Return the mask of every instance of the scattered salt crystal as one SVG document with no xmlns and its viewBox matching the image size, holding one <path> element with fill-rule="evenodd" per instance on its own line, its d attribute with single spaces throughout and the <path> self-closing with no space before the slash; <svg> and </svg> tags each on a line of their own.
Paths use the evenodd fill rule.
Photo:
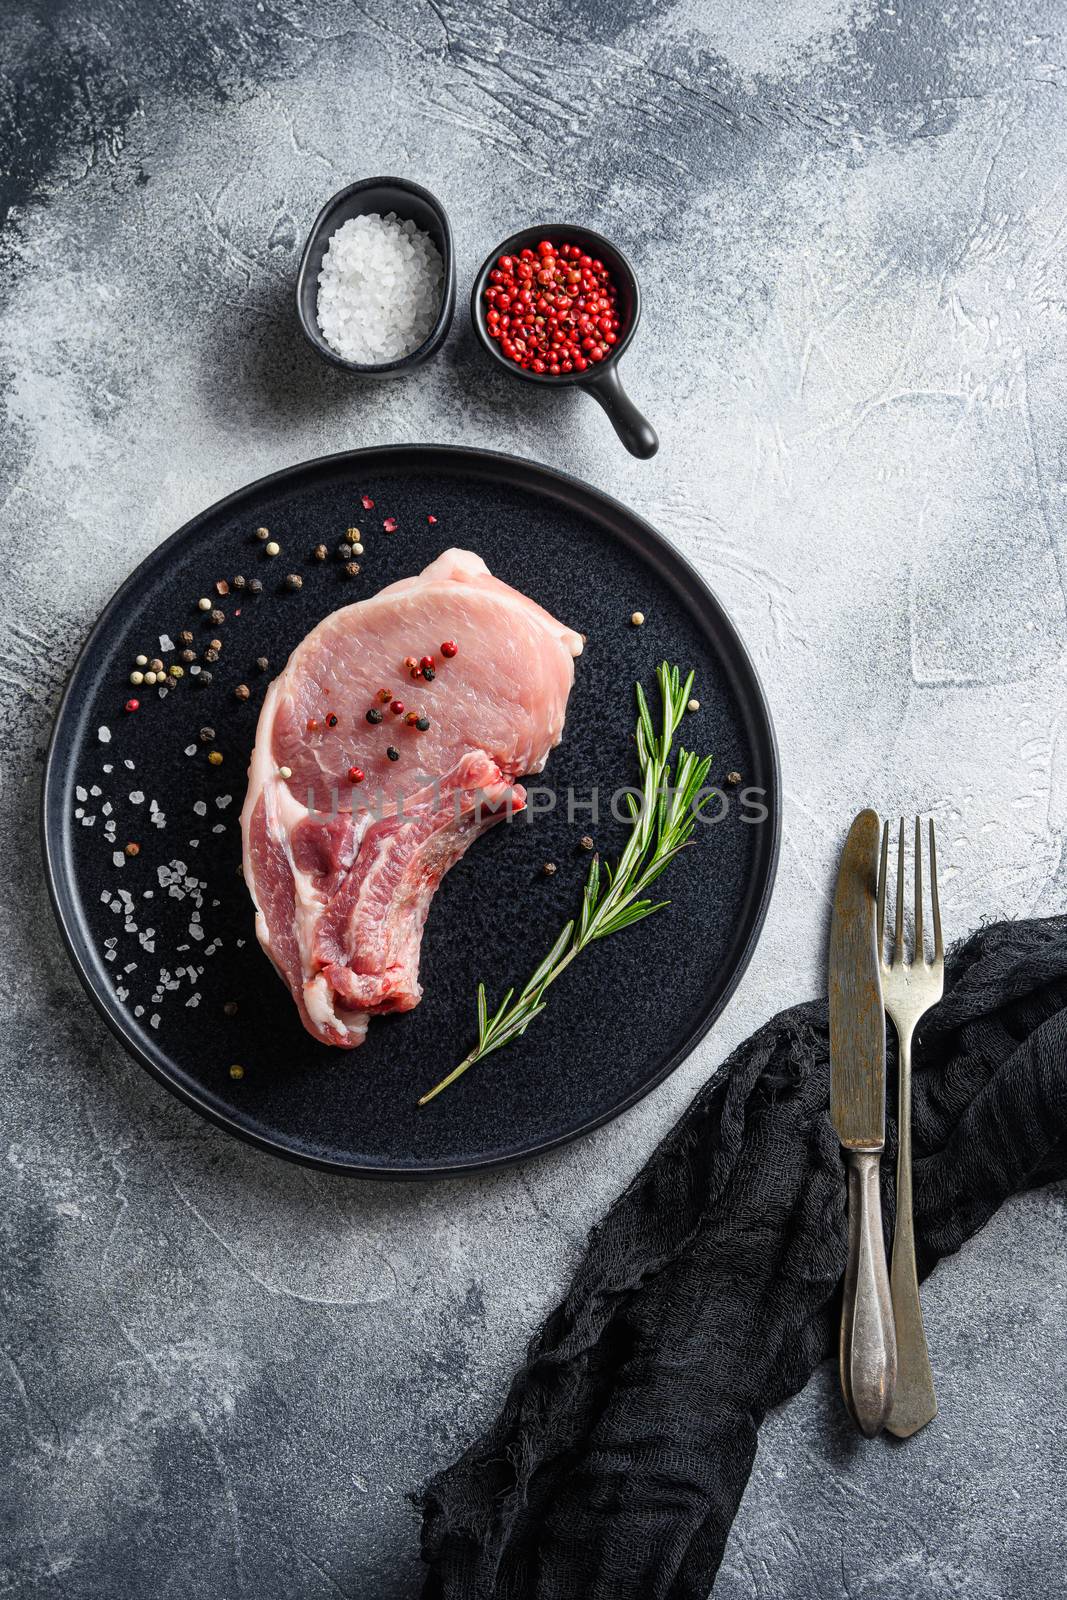
<svg viewBox="0 0 1067 1600">
<path fill-rule="evenodd" d="M 208 808 L 206 802 L 199 800 L 194 803 L 193 809 L 195 814 L 201 817 L 206 816 Z"/>
<path fill-rule="evenodd" d="M 125 856 L 123 851 L 115 851 L 112 855 L 112 859 L 114 867 L 122 868 L 125 864 Z"/>
<path fill-rule="evenodd" d="M 158 1029 L 160 1021 L 160 1016 L 159 1012 L 154 1012 L 149 1019 L 151 1027 L 154 1029 Z"/>
<path fill-rule="evenodd" d="M 145 798 L 144 793 L 139 790 L 131 791 L 128 797 L 131 804 L 138 805 L 142 804 Z"/>
<path fill-rule="evenodd" d="M 197 751 L 197 744 L 192 744 L 185 747 L 184 753 L 187 757 L 191 757 L 195 755 Z"/>
<path fill-rule="evenodd" d="M 376 213 L 350 218 L 331 236 L 319 276 L 317 319 L 324 338 L 344 359 L 364 365 L 380 365 L 407 356 L 425 341 L 433 326 L 441 304 L 445 267 L 435 243 L 411 221 L 400 222 L 392 211 L 384 217 Z"/>
<path fill-rule="evenodd" d="M 105 725 L 101 725 L 97 731 L 97 735 L 99 742 L 106 744 L 110 742 L 111 738 L 111 734 L 109 728 Z"/>
<path fill-rule="evenodd" d="M 159 637 L 159 645 L 161 654 L 173 651 L 175 647 L 171 638 L 165 633 Z"/>
<path fill-rule="evenodd" d="M 75 787 L 75 795 L 78 800 L 84 802 L 88 797 L 88 791 L 81 785 Z"/>
<path fill-rule="evenodd" d="M 135 770 L 135 764 L 131 759 L 125 758 L 123 763 L 126 768 L 131 771 Z"/>
<path fill-rule="evenodd" d="M 229 793 L 224 795 L 217 796 L 215 802 L 216 806 L 221 810 L 226 809 L 232 802 L 232 797 Z"/>
</svg>

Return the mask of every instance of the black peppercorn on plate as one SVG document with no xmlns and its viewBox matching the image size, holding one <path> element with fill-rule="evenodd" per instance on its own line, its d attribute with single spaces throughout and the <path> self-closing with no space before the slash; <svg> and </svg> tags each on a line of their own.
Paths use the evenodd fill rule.
<svg viewBox="0 0 1067 1600">
<path fill-rule="evenodd" d="M 663 1079 L 701 1039 L 737 985 L 761 931 L 777 863 L 781 788 L 772 722 L 753 666 L 731 622 L 697 573 L 645 520 L 587 485 L 529 461 L 456 447 L 406 446 L 351 452 L 295 467 L 259 481 L 207 510 L 162 544 L 121 587 L 85 644 L 61 703 L 47 761 L 43 797 L 43 845 L 50 894 L 73 961 L 94 1003 L 125 1047 L 176 1095 L 227 1130 L 279 1155 L 365 1177 L 425 1177 L 482 1170 L 561 1145 L 617 1115 Z M 366 1044 L 350 1053 L 319 1044 L 303 1029 L 289 994 L 255 940 L 252 905 L 240 876 L 240 812 L 259 707 L 269 680 L 323 615 L 418 570 L 452 544 L 475 550 L 495 573 L 588 637 L 569 704 L 564 740 L 532 785 L 537 803 L 479 839 L 434 896 L 422 948 L 423 1001 L 411 1013 L 372 1020 Z M 664 659 L 695 670 L 695 709 L 685 717 L 677 742 L 714 758 L 706 820 L 657 885 L 670 907 L 588 949 L 557 983 L 524 1037 L 488 1057 L 422 1110 L 416 1101 L 467 1053 L 476 1034 L 475 984 L 484 979 L 491 1004 L 530 975 L 579 904 L 592 841 L 606 859 L 616 858 L 629 830 L 618 789 L 636 780 L 634 681 L 655 697 L 655 667 Z M 358 573 L 339 546 L 353 527 L 362 529 Z M 156 660 L 163 683 L 130 683 Z"/>
</svg>

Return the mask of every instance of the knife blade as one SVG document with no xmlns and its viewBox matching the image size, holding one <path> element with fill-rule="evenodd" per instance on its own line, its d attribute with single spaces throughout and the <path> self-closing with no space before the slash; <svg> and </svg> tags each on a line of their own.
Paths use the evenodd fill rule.
<svg viewBox="0 0 1067 1600">
<path fill-rule="evenodd" d="M 866 808 L 853 821 L 841 856 L 832 912 L 829 969 L 831 1118 L 846 1155 L 848 1174 L 848 1254 L 844 1279 L 840 1344 L 840 1378 L 846 1404 L 865 1436 L 872 1437 L 883 1428 L 893 1401 L 897 1362 L 895 1331 L 881 1217 L 879 1169 L 885 1134 L 885 1015 L 882 1002 L 876 911 L 880 824 L 876 813 Z"/>
<path fill-rule="evenodd" d="M 885 1080 L 886 1032 L 876 934 L 876 899 L 881 827 L 877 814 L 868 808 L 858 814 L 851 825 L 840 860 L 831 921 L 829 969 L 829 1009 L 831 1080 L 831 1117 L 841 1143 L 846 1149 L 881 1150 L 885 1139 Z"/>
</svg>

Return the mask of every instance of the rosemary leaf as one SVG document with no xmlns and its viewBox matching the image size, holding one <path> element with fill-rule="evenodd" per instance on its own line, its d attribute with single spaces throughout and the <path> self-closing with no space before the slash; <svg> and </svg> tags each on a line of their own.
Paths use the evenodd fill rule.
<svg viewBox="0 0 1067 1600">
<path fill-rule="evenodd" d="M 641 780 L 641 801 L 632 790 L 625 795 L 632 830 L 615 866 L 593 855 L 578 918 L 568 922 L 516 999 L 510 988 L 493 1014 L 489 1016 L 484 982 L 477 989 L 478 1043 L 450 1073 L 418 1101 L 420 1106 L 427 1104 L 477 1062 L 521 1035 L 547 1005 L 544 994 L 583 949 L 665 908 L 670 902 L 649 900 L 644 893 L 689 842 L 697 815 L 710 796 L 702 796 L 712 759 L 679 749 L 673 773 L 670 762 L 675 736 L 683 718 L 695 678 L 691 670 L 683 681 L 678 667 L 663 662 L 656 672 L 660 696 L 660 725 L 657 731 L 642 685 L 636 684 L 637 719 L 636 744 Z"/>
</svg>

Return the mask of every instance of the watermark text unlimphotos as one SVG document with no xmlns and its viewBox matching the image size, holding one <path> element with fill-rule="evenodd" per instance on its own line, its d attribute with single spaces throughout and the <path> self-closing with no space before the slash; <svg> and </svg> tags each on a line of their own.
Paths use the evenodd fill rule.
<svg viewBox="0 0 1067 1600">
<path fill-rule="evenodd" d="M 624 785 L 608 791 L 598 785 L 582 792 L 569 785 L 565 790 L 538 784 L 524 786 L 525 802 L 520 801 L 513 787 L 503 784 L 490 789 L 458 787 L 420 772 L 409 778 L 403 793 L 331 785 L 326 794 L 308 787 L 305 804 L 313 820 L 329 824 L 344 814 L 357 812 L 377 821 L 392 816 L 439 814 L 451 809 L 457 818 L 473 814 L 475 821 L 487 815 L 532 825 L 538 818 L 561 812 L 569 823 L 594 827 L 609 818 L 619 822 L 637 821 L 644 811 L 645 797 L 642 789 Z M 730 789 L 708 784 L 694 796 L 690 805 L 696 822 L 705 827 L 715 827 L 731 817 L 743 825 L 758 825 L 768 821 L 767 791 L 760 786 L 742 785 Z M 675 791 L 665 786 L 652 799 L 672 801 Z"/>
</svg>

